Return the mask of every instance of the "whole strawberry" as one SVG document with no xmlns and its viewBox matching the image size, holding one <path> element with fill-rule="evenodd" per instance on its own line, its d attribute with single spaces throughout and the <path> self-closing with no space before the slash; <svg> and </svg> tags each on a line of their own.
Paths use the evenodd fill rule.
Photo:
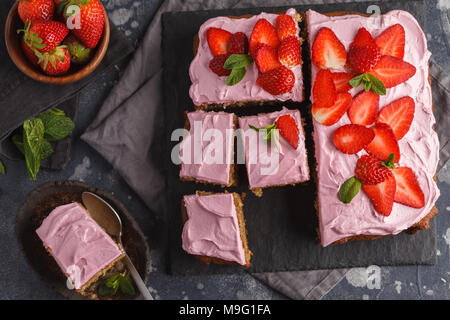
<svg viewBox="0 0 450 320">
<path fill-rule="evenodd" d="M 81 65 L 86 64 L 91 58 L 93 54 L 93 50 L 92 49 L 87 47 L 82 43 L 77 38 L 72 35 L 69 35 L 63 42 L 63 44 L 68 47 L 67 48 L 70 54 L 71 58 L 71 63 Z"/>
<path fill-rule="evenodd" d="M 55 9 L 55 5 L 53 0 L 20 0 L 18 6 L 18 13 L 20 18 L 24 23 L 28 21 L 38 20 L 42 20 L 47 21 L 52 20 L 54 13 Z"/>
<path fill-rule="evenodd" d="M 49 52 L 45 53 L 39 64 L 44 72 L 49 75 L 54 76 L 65 74 L 69 70 L 70 66 L 70 54 L 68 50 L 64 46 L 60 46 Z"/>
<path fill-rule="evenodd" d="M 38 68 L 39 68 L 39 62 L 38 64 L 39 59 L 37 54 L 35 52 L 26 42 L 22 40 L 21 43 L 22 50 L 26 58 L 30 61 L 32 65 Z"/>
<path fill-rule="evenodd" d="M 51 51 L 57 47 L 62 42 L 69 32 L 68 28 L 63 23 L 55 21 L 32 21 L 34 22 L 27 21 L 24 28 L 17 31 L 19 33 L 24 32 L 23 40 L 27 43 L 30 48 L 35 50 L 40 53 L 43 53 Z"/>
</svg>

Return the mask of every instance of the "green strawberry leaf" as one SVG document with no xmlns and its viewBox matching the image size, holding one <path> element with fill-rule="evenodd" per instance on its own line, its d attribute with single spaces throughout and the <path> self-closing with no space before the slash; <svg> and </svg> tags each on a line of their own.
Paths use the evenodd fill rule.
<svg viewBox="0 0 450 320">
<path fill-rule="evenodd" d="M 227 78 L 226 83 L 228 86 L 232 86 L 238 83 L 242 80 L 246 73 L 246 71 L 245 67 L 241 67 L 243 68 L 233 68 L 230 74 Z"/>
<path fill-rule="evenodd" d="M 244 68 L 248 65 L 253 62 L 253 60 L 251 56 L 246 54 L 231 54 L 225 62 L 223 68 L 226 69 Z"/>
<path fill-rule="evenodd" d="M 361 188 L 361 182 L 357 179 L 355 177 L 351 177 L 351 178 L 344 182 L 339 190 L 339 193 L 338 193 L 340 201 L 346 204 L 350 203 L 354 197 L 358 194 Z"/>
</svg>

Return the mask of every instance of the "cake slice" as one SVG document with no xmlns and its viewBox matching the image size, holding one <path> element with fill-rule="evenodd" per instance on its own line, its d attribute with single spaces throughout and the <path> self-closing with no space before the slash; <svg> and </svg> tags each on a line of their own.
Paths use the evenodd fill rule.
<svg viewBox="0 0 450 320">
<path fill-rule="evenodd" d="M 56 207 L 43 221 L 41 225 L 36 231 L 45 248 L 54 259 L 62 271 L 70 281 L 74 287 L 76 291 L 83 295 L 89 296 L 88 288 L 109 270 L 113 268 L 125 255 L 123 249 L 94 221 L 86 210 L 79 203 L 72 203 Z"/>
<path fill-rule="evenodd" d="M 188 253 L 194 255 L 201 261 L 206 264 L 212 263 L 221 264 L 229 264 L 240 265 L 246 267 L 250 267 L 251 252 L 248 246 L 242 198 L 238 193 L 223 193 L 217 194 L 198 191 L 196 194 L 184 196 L 182 202 L 182 218 L 183 222 L 182 243 L 183 249 Z"/>
<path fill-rule="evenodd" d="M 290 110 L 284 107 L 280 111 L 252 116 L 239 117 L 240 134 L 244 149 L 249 186 L 251 190 L 260 195 L 261 188 L 278 186 L 291 185 L 304 182 L 309 180 L 309 169 L 305 144 L 305 137 L 303 128 L 301 115 L 299 110 Z"/>
<path fill-rule="evenodd" d="M 429 59 L 431 54 L 428 50 L 426 37 L 416 20 L 410 13 L 399 10 L 389 12 L 378 17 L 369 17 L 355 13 L 335 13 L 324 15 L 309 9 L 307 13 L 308 39 L 311 50 L 312 70 L 312 89 L 311 96 L 314 131 L 315 155 L 317 163 L 319 234 L 322 246 L 354 240 L 372 239 L 405 231 L 409 233 L 428 228 L 430 219 L 438 213 L 435 205 L 440 193 L 435 180 L 436 170 L 439 158 L 439 144 L 437 135 L 433 128 L 435 121 L 433 114 L 431 88 L 429 80 Z"/>
<path fill-rule="evenodd" d="M 184 181 L 194 181 L 202 183 L 207 183 L 216 184 L 224 186 L 236 186 L 238 181 L 233 158 L 234 154 L 234 138 L 235 124 L 237 120 L 234 114 L 223 112 L 207 112 L 200 110 L 198 111 L 186 113 L 185 129 L 190 132 L 184 138 L 180 146 L 180 156 L 181 162 L 180 179 Z"/>
<path fill-rule="evenodd" d="M 251 103 L 262 103 L 266 101 L 282 101 L 291 100 L 297 102 L 303 101 L 304 95 L 302 71 L 301 44 L 302 40 L 299 36 L 300 29 L 298 23 L 300 16 L 293 8 L 282 14 L 263 13 L 253 16 L 231 17 L 218 17 L 210 19 L 203 23 L 194 42 L 194 51 L 195 57 L 191 63 L 189 73 L 192 84 L 189 92 L 194 105 L 199 108 L 208 109 L 214 107 L 241 106 Z"/>
</svg>

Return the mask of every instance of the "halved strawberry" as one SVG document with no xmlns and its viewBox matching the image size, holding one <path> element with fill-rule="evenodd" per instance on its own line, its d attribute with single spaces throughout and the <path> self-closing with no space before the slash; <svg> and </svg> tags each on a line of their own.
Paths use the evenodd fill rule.
<svg viewBox="0 0 450 320">
<path fill-rule="evenodd" d="M 367 195 L 371 200 L 377 212 L 385 216 L 389 216 L 391 214 L 393 206 L 395 193 L 396 193 L 396 180 L 393 175 L 382 182 L 375 185 L 363 185 L 363 189 Z"/>
<path fill-rule="evenodd" d="M 394 199 L 395 202 L 408 206 L 416 208 L 422 208 L 425 204 L 425 199 L 424 194 L 412 169 L 408 167 L 397 167 L 392 171 L 396 180 L 397 186 Z"/>
<path fill-rule="evenodd" d="M 258 85 L 268 92 L 273 95 L 278 95 L 286 93 L 291 91 L 294 85 L 295 81 L 295 76 L 293 72 L 288 68 L 284 66 L 279 67 L 259 75 L 256 81 L 257 85 Z"/>
<path fill-rule="evenodd" d="M 312 114 L 315 120 L 323 125 L 330 126 L 338 122 L 345 113 L 352 99 L 351 94 L 347 93 L 338 93 L 334 105 L 327 107 L 321 107 L 315 104 L 312 105 Z"/>
<path fill-rule="evenodd" d="M 354 97 L 350 106 L 347 112 L 349 118 L 352 123 L 361 125 L 366 126 L 373 124 L 375 121 L 378 113 L 379 107 L 380 95 L 376 94 L 371 91 L 363 91 Z"/>
<path fill-rule="evenodd" d="M 227 44 L 227 54 L 231 55 L 232 54 L 247 54 L 248 52 L 249 44 L 247 36 L 242 32 L 238 32 L 233 34 L 232 34 Z"/>
<path fill-rule="evenodd" d="M 320 29 L 313 43 L 312 50 L 312 60 L 315 65 L 320 68 L 325 69 L 329 69 L 341 67 L 346 64 L 347 57 L 347 53 L 343 44 L 341 43 L 332 30 L 326 27 L 322 27 L 324 28 Z"/>
<path fill-rule="evenodd" d="M 250 37 L 249 46 L 249 50 L 252 56 L 253 54 L 253 50 L 256 46 L 256 45 L 260 43 L 265 44 L 273 48 L 277 48 L 280 44 L 277 33 L 275 29 L 270 22 L 265 19 L 258 20 L 253 29 L 252 33 Z"/>
<path fill-rule="evenodd" d="M 279 40 L 282 41 L 288 37 L 295 36 L 297 35 L 297 25 L 293 18 L 290 16 L 286 14 L 281 14 L 277 17 L 276 22 L 276 29 Z"/>
<path fill-rule="evenodd" d="M 382 55 L 386 55 L 395 57 L 400 59 L 404 59 L 405 45 L 405 31 L 402 25 L 397 24 L 388 28 L 381 34 L 375 39 L 376 44 L 380 47 Z"/>
<path fill-rule="evenodd" d="M 279 67 L 282 66 L 278 58 L 276 49 L 264 44 L 259 44 L 254 52 L 254 60 L 257 67 L 260 72 L 264 73 Z"/>
<path fill-rule="evenodd" d="M 362 74 L 372 70 L 376 66 L 379 61 L 381 57 L 381 50 L 376 46 L 365 45 L 367 46 L 354 46 L 350 47 L 347 57 L 347 63 L 350 71 L 358 74 Z"/>
<path fill-rule="evenodd" d="M 386 161 L 391 153 L 394 153 L 394 162 L 398 163 L 400 159 L 400 151 L 399 146 L 394 134 L 393 130 L 386 124 L 382 123 L 378 123 L 371 127 L 375 134 L 375 137 L 369 145 L 365 147 L 365 150 L 371 155 L 383 161 Z"/>
<path fill-rule="evenodd" d="M 415 104 L 414 100 L 410 97 L 406 96 L 394 101 L 388 105 L 383 108 L 380 112 L 377 119 L 377 123 L 386 123 L 393 129 L 396 139 L 399 140 L 403 138 L 409 130 L 414 117 L 415 108 Z"/>
<path fill-rule="evenodd" d="M 330 107 L 335 103 L 337 95 L 331 72 L 327 69 L 321 69 L 317 73 L 313 88 L 313 94 L 314 104 L 318 107 Z"/>
<path fill-rule="evenodd" d="M 413 65 L 398 58 L 386 55 L 383 55 L 378 62 L 374 69 L 369 72 L 375 76 L 381 81 L 382 81 L 386 88 L 391 88 L 396 86 L 406 81 L 416 74 L 416 69 Z"/>
<path fill-rule="evenodd" d="M 301 45 L 299 40 L 296 36 L 288 37 L 281 41 L 281 43 L 278 49 L 278 59 L 284 66 L 292 67 L 300 64 L 302 60 L 301 57 Z"/>
<path fill-rule="evenodd" d="M 337 129 L 334 134 L 333 140 L 335 145 L 342 153 L 349 154 L 353 154 L 357 153 L 366 147 L 373 139 L 375 135 L 372 130 L 361 125 L 353 124 L 347 124 Z"/>
<path fill-rule="evenodd" d="M 213 57 L 209 64 L 209 68 L 215 73 L 220 76 L 226 76 L 230 75 L 231 71 L 231 69 L 224 69 L 223 67 L 226 60 L 228 59 L 229 55 L 227 54 L 224 54 Z"/>
<path fill-rule="evenodd" d="M 372 156 L 368 155 L 364 155 L 359 159 L 358 159 L 355 171 L 355 177 L 360 180 L 363 185 L 375 185 L 384 181 L 392 176 L 392 172 L 390 168 L 385 165 L 378 159 Z"/>
<path fill-rule="evenodd" d="M 227 53 L 227 48 L 228 42 L 232 35 L 231 33 L 225 30 L 219 28 L 211 27 L 207 29 L 206 33 L 208 44 L 213 55 L 214 56 L 222 55 Z"/>
<path fill-rule="evenodd" d="M 287 114 L 279 117 L 276 122 L 277 129 L 280 131 L 281 136 L 283 136 L 289 143 L 294 149 L 297 149 L 299 140 L 299 129 L 297 124 L 295 120 L 291 115 Z"/>
<path fill-rule="evenodd" d="M 369 32 L 363 27 L 358 30 L 353 42 L 350 45 L 350 47 L 355 46 L 377 46 L 376 42 L 375 41 Z"/>
<path fill-rule="evenodd" d="M 348 92 L 352 87 L 349 82 L 350 80 L 354 78 L 354 75 L 344 72 L 333 72 L 332 74 L 332 78 L 335 85 L 336 91 L 337 93 Z"/>
</svg>

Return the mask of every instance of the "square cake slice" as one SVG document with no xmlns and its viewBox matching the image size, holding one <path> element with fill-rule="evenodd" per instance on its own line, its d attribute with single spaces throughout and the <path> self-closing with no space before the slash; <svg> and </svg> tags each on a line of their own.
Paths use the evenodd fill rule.
<svg viewBox="0 0 450 320">
<path fill-rule="evenodd" d="M 231 113 L 221 112 L 207 112 L 199 110 L 198 111 L 186 113 L 186 120 L 185 129 L 190 131 L 184 138 L 180 146 L 180 157 L 181 161 L 180 180 L 217 184 L 228 187 L 237 185 L 237 181 L 234 160 L 234 135 L 236 119 L 235 115 Z"/>
<path fill-rule="evenodd" d="M 250 16 L 232 17 L 222 16 L 210 19 L 203 23 L 199 29 L 198 36 L 194 41 L 194 52 L 195 56 L 190 66 L 189 73 L 191 81 L 190 96 L 195 106 L 199 108 L 206 109 L 213 107 L 242 106 L 248 103 L 262 103 L 266 101 L 290 101 L 300 102 L 304 100 L 304 94 L 302 69 L 300 29 L 298 23 L 302 19 L 296 10 L 291 8 L 283 14 L 262 13 L 258 15 Z M 239 66 L 234 69 L 224 69 L 223 67 L 230 55 L 234 55 L 233 60 L 235 64 Z"/>
<path fill-rule="evenodd" d="M 247 267 L 251 266 L 250 259 L 252 254 L 248 247 L 247 236 L 243 207 L 243 203 L 240 195 L 236 193 L 223 193 L 217 194 L 198 191 L 193 195 L 187 195 L 183 197 L 182 204 L 182 218 L 183 222 L 182 243 L 183 249 L 188 253 L 194 255 L 201 261 L 206 264 L 212 263 L 221 264 L 235 264 Z"/>
<path fill-rule="evenodd" d="M 55 260 L 63 273 L 67 276 L 77 291 L 82 294 L 85 289 L 115 265 L 125 254 L 122 248 L 96 223 L 85 209 L 79 203 L 70 203 L 56 208 L 44 219 L 41 225 L 36 231 L 44 246 L 49 253 Z"/>
<path fill-rule="evenodd" d="M 301 183 L 309 180 L 309 169 L 305 144 L 305 137 L 303 128 L 301 115 L 299 110 L 290 110 L 284 107 L 280 111 L 252 116 L 239 117 L 239 121 L 241 140 L 243 144 L 245 159 L 249 184 L 249 188 L 255 192 L 255 189 Z"/>
</svg>

